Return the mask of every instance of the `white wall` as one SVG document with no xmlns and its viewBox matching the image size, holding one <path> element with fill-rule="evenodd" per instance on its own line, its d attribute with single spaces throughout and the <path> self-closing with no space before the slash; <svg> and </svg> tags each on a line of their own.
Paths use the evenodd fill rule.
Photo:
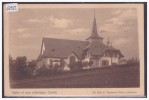
<svg viewBox="0 0 149 100">
<path fill-rule="evenodd" d="M 41 55 L 42 54 L 43 54 L 45 50 L 45 46 L 43 42 L 42 47 Z"/>
<path fill-rule="evenodd" d="M 90 60 L 90 58 L 86 58 L 81 61 L 83 62 L 87 62 L 85 61 L 89 62 Z"/>
<path fill-rule="evenodd" d="M 117 63 L 118 65 L 119 58 L 117 57 L 112 57 L 112 61 L 113 63 Z"/>
<path fill-rule="evenodd" d="M 60 64 L 60 59 L 61 58 L 42 58 L 42 61 L 44 65 L 50 65 L 50 60 L 54 61 L 53 62 L 53 65 L 57 63 Z M 59 62 L 55 61 L 53 60 L 58 60 Z"/>
<path fill-rule="evenodd" d="M 111 57 L 101 57 L 100 64 L 98 65 L 102 66 L 102 60 L 108 60 L 110 66 L 111 64 Z M 118 65 L 119 58 L 117 57 L 112 57 L 112 63 L 117 63 Z"/>
</svg>

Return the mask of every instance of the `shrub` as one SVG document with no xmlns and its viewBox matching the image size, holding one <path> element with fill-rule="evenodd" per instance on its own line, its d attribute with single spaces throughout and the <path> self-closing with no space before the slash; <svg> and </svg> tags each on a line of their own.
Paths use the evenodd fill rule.
<svg viewBox="0 0 149 100">
<path fill-rule="evenodd" d="M 82 70 L 82 66 L 83 68 L 82 63 L 83 62 L 79 61 L 74 63 L 69 64 L 70 70 L 71 71 Z"/>
<path fill-rule="evenodd" d="M 89 64 L 87 61 L 86 62 L 82 62 L 82 66 L 85 67 L 87 67 Z"/>
<path fill-rule="evenodd" d="M 92 66 L 93 65 L 93 61 L 89 61 L 89 66 Z"/>
</svg>

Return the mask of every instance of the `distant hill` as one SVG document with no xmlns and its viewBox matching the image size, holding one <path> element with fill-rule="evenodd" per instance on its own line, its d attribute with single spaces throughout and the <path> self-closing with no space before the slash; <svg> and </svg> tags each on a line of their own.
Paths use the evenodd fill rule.
<svg viewBox="0 0 149 100">
<path fill-rule="evenodd" d="M 84 70 L 79 71 L 62 73 L 58 74 L 45 76 L 39 77 L 34 77 L 29 79 L 12 82 L 11 85 L 12 88 L 117 88 L 134 87 L 138 87 L 140 86 L 140 82 L 139 75 L 140 77 L 139 68 L 139 64 L 132 64 L 130 65 L 123 65 L 108 67 L 103 68 L 99 68 Z"/>
</svg>

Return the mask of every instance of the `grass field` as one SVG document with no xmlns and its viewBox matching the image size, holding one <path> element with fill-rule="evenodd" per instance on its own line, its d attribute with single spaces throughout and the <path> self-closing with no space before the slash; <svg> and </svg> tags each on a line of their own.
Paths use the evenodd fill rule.
<svg viewBox="0 0 149 100">
<path fill-rule="evenodd" d="M 11 87 L 14 88 L 119 88 L 134 87 L 138 87 L 140 86 L 140 82 L 139 77 L 140 76 L 139 71 L 139 65 L 132 65 L 130 66 L 119 66 L 115 67 L 99 68 L 87 70 L 72 72 L 64 73 L 57 75 L 51 75 L 39 77 L 33 77 L 29 79 L 20 80 L 11 82 Z"/>
</svg>

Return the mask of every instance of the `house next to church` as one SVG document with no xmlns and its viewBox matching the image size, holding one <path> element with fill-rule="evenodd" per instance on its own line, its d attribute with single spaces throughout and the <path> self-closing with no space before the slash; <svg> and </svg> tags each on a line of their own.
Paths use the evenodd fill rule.
<svg viewBox="0 0 149 100">
<path fill-rule="evenodd" d="M 47 67 L 51 65 L 56 65 L 54 64 L 60 65 L 60 64 L 63 59 L 64 63 L 65 61 L 64 70 L 70 70 L 69 65 L 72 61 L 77 62 L 77 61 L 86 62 L 92 62 L 92 66 L 88 66 L 88 68 L 101 67 L 108 66 L 114 64 L 119 64 L 120 59 L 124 57 L 120 51 L 120 50 L 113 48 L 109 40 L 108 39 L 107 44 L 104 44 L 103 41 L 103 37 L 99 36 L 97 30 L 96 19 L 94 14 L 94 16 L 92 31 L 91 36 L 87 38 L 86 41 L 72 40 L 61 39 L 47 38 L 43 38 L 42 42 L 41 51 L 37 60 L 38 61 L 37 66 L 40 68 L 44 66 Z"/>
</svg>

